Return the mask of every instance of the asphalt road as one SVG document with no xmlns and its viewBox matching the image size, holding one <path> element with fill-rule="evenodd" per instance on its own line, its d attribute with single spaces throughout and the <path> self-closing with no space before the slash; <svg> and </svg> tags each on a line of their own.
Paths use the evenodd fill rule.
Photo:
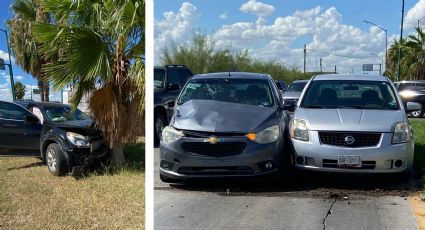
<svg viewBox="0 0 425 230">
<path fill-rule="evenodd" d="M 219 180 L 197 181 L 182 185 L 171 185 L 161 182 L 159 178 L 159 149 L 155 149 L 155 170 L 154 217 L 155 229 L 418 229 L 413 212 L 407 197 L 418 189 L 414 181 L 406 182 L 395 181 L 393 177 L 354 175 L 356 176 L 296 172 L 293 178 L 279 184 L 261 179 L 245 180 Z"/>
</svg>

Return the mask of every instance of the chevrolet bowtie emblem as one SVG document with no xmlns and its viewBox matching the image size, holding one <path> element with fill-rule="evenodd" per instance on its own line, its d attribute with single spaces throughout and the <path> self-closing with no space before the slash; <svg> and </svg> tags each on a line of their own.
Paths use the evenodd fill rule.
<svg viewBox="0 0 425 230">
<path fill-rule="evenodd" d="M 210 137 L 205 140 L 204 141 L 204 142 L 208 142 L 212 144 L 215 144 L 219 142 L 217 141 L 219 141 L 217 137 L 213 136 Z"/>
</svg>

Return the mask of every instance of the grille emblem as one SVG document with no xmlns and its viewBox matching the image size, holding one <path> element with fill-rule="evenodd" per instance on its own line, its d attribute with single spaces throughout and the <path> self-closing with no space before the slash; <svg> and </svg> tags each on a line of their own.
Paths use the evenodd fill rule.
<svg viewBox="0 0 425 230">
<path fill-rule="evenodd" d="M 344 142 L 349 145 L 353 144 L 355 142 L 355 138 L 352 136 L 347 136 L 344 138 Z"/>
<path fill-rule="evenodd" d="M 209 142 L 211 144 L 215 144 L 219 142 L 217 141 L 219 141 L 217 137 L 213 136 L 210 137 L 203 141 L 205 142 Z"/>
</svg>

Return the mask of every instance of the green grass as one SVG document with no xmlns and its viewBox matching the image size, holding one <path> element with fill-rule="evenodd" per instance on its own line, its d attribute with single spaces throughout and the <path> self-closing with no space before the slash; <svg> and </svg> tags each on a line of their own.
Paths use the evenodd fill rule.
<svg viewBox="0 0 425 230">
<path fill-rule="evenodd" d="M 0 157 L 0 229 L 144 229 L 144 190 L 145 186 L 144 167 L 144 144 L 142 139 L 140 143 L 125 145 L 124 152 L 130 165 L 104 173 L 93 172 L 88 176 L 78 180 L 70 176 L 56 177 L 50 174 L 47 168 L 39 159 L 30 157 Z"/>
<path fill-rule="evenodd" d="M 411 119 L 411 123 L 414 130 L 415 142 L 415 152 L 414 163 L 416 170 L 417 175 L 421 178 L 425 178 L 425 119 Z"/>
</svg>

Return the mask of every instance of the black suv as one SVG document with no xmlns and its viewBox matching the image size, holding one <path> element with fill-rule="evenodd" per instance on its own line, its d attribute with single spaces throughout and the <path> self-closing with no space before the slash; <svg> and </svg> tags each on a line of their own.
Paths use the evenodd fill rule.
<svg viewBox="0 0 425 230">
<path fill-rule="evenodd" d="M 81 111 L 77 109 L 75 111 L 71 110 L 70 106 L 59 103 L 50 103 L 19 101 L 15 103 L 0 101 L 0 153 L 7 155 L 19 155 L 40 156 L 47 164 L 48 168 L 51 173 L 57 176 L 63 175 L 71 172 L 80 171 L 86 166 L 90 165 L 95 159 L 103 157 L 109 152 L 102 137 L 100 132 L 94 128 L 93 121 L 85 114 Z"/>
<path fill-rule="evenodd" d="M 423 117 L 425 110 L 425 81 L 423 80 L 417 80 L 415 81 L 405 81 L 395 82 L 394 84 L 403 102 L 404 106 L 406 106 L 407 102 L 415 102 L 420 104 L 421 105 L 421 109 L 417 111 L 410 112 L 410 116 L 417 118 Z"/>
<path fill-rule="evenodd" d="M 163 128 L 168 124 L 173 112 L 172 106 L 168 106 L 168 104 L 173 102 L 179 94 L 180 90 L 185 84 L 189 78 L 193 75 L 192 71 L 184 65 L 167 65 L 160 67 L 155 67 L 154 70 L 154 127 L 155 133 L 154 137 L 155 145 L 159 144 L 160 137 L 161 137 Z"/>
</svg>

